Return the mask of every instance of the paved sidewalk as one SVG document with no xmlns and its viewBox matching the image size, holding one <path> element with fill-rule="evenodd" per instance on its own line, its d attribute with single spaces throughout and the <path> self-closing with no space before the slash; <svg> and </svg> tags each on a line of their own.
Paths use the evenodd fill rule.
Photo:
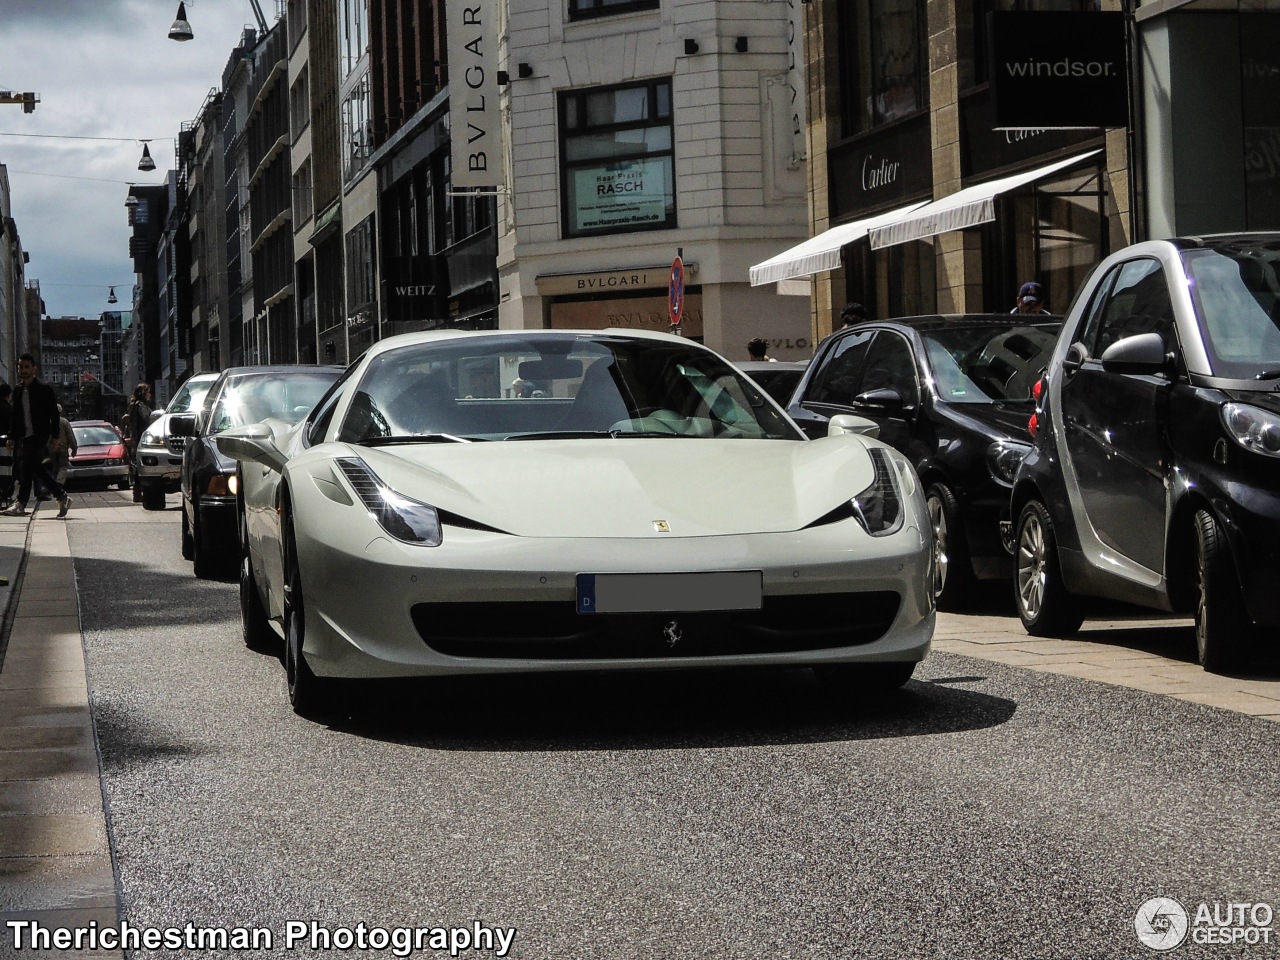
<svg viewBox="0 0 1280 960">
<path fill-rule="evenodd" d="M 7 576 L 10 584 L 0 587 L 0 602 L 13 620 L 0 667 L 0 957 L 66 955 L 121 958 L 121 951 L 13 951 L 7 920 L 35 921 L 45 928 L 116 926 L 120 909 L 105 821 L 98 757 L 90 714 L 77 598 L 65 520 L 56 518 L 56 506 L 46 504 L 29 518 L 0 517 L 0 576 Z M 73 495 L 72 518 L 83 499 Z M 30 548 L 19 580 L 23 549 Z"/>
</svg>

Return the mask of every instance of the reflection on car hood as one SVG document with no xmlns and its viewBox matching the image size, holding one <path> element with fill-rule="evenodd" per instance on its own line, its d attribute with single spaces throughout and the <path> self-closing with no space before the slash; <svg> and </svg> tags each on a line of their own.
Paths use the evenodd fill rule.
<svg viewBox="0 0 1280 960">
<path fill-rule="evenodd" d="M 786 441 L 667 439 L 560 440 L 352 448 L 393 490 L 516 535 L 539 537 L 654 537 L 656 521 L 667 521 L 673 537 L 792 531 L 802 528 L 869 486 L 874 473 L 861 440 L 853 435 L 806 442 Z"/>
<path fill-rule="evenodd" d="M 1027 430 L 1028 419 L 1034 410 L 1034 404 L 1030 401 L 1020 402 L 954 404 L 948 404 L 946 408 L 958 417 L 965 418 L 975 422 L 973 426 L 991 435 L 993 440 L 1007 438 L 1025 443 L 1032 442 Z"/>
<path fill-rule="evenodd" d="M 120 446 L 123 444 L 80 444 L 77 449 L 76 453 L 71 455 L 72 460 L 84 458 L 102 458 L 108 456 L 113 447 Z"/>
</svg>

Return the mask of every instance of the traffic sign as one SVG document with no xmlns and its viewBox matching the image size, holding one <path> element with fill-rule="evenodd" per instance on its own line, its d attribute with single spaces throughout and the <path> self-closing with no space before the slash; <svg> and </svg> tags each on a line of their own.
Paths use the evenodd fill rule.
<svg viewBox="0 0 1280 960">
<path fill-rule="evenodd" d="M 683 314 L 685 299 L 685 275 L 683 262 L 680 256 L 676 256 L 672 263 L 668 294 L 670 319 L 673 326 L 680 326 L 683 320 Z"/>
</svg>

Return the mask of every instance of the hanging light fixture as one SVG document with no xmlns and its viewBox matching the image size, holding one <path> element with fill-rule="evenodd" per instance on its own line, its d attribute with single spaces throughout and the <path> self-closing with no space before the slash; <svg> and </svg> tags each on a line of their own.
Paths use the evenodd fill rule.
<svg viewBox="0 0 1280 960">
<path fill-rule="evenodd" d="M 169 39 L 177 41 L 188 41 L 193 39 L 193 31 L 188 21 L 184 2 L 180 2 L 176 18 L 171 27 L 168 34 Z"/>
<path fill-rule="evenodd" d="M 117 298 L 113 285 L 109 289 L 109 294 L 107 298 L 107 303 L 114 304 L 118 302 L 118 298 Z"/>
<path fill-rule="evenodd" d="M 142 154 L 138 166 L 139 171 L 149 172 L 155 170 L 156 166 L 149 152 L 148 141 L 143 141 L 144 145 Z"/>
</svg>

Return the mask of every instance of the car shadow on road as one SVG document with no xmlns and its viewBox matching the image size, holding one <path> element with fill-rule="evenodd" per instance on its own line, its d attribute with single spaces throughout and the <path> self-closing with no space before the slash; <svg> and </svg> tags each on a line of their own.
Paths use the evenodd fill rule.
<svg viewBox="0 0 1280 960">
<path fill-rule="evenodd" d="M 1012 718 L 1017 705 L 1011 700 L 928 681 L 913 681 L 892 694 L 874 696 L 851 685 L 826 687 L 807 668 L 639 673 L 585 673 L 433 678 L 429 680 L 368 683 L 349 687 L 341 710 L 326 719 L 333 729 L 376 740 L 444 750 L 607 750 L 709 748 L 877 739 L 952 733 L 994 727 Z"/>
</svg>

